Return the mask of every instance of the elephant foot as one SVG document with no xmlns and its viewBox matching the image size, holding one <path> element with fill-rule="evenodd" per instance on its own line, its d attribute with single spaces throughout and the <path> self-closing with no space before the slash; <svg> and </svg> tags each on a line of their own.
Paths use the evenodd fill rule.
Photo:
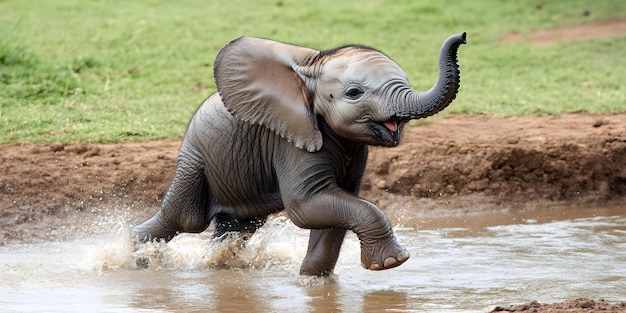
<svg viewBox="0 0 626 313">
<path fill-rule="evenodd" d="M 329 270 L 319 270 L 312 268 L 303 268 L 301 267 L 299 274 L 305 276 L 311 276 L 326 277 L 331 275 L 333 271 Z"/>
<path fill-rule="evenodd" d="M 398 244 L 393 239 L 391 240 L 382 241 L 367 245 L 362 243 L 361 248 L 361 263 L 364 268 L 375 271 L 393 268 L 400 265 L 410 258 L 410 253 Z"/>
<path fill-rule="evenodd" d="M 151 241 L 155 239 L 164 239 L 168 241 L 174 237 L 177 233 L 177 229 L 169 225 L 162 216 L 161 210 L 159 212 L 149 219 L 141 224 L 137 225 L 131 229 L 130 234 L 131 239 L 136 242 L 147 242 Z"/>
<path fill-rule="evenodd" d="M 336 262 L 336 258 L 326 256 L 322 255 L 323 256 L 306 257 L 301 265 L 300 271 L 300 275 L 309 276 L 318 276 L 322 277 L 331 275 L 335 266 Z"/>
</svg>

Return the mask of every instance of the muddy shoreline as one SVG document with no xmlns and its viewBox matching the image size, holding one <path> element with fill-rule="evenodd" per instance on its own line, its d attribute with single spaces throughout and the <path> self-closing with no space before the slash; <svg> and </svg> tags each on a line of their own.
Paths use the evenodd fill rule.
<svg viewBox="0 0 626 313">
<path fill-rule="evenodd" d="M 384 208 L 390 203 L 405 203 L 414 210 L 434 211 L 458 210 L 463 211 L 488 210 L 503 206 L 522 206 L 534 203 L 569 202 L 608 202 L 626 203 L 626 114 L 597 115 L 579 113 L 555 117 L 524 116 L 503 118 L 487 115 L 450 115 L 406 128 L 400 146 L 393 148 L 372 147 L 360 195 Z M 0 244 L 9 240 L 27 240 L 48 235 L 23 230 L 56 218 L 62 219 L 84 212 L 89 213 L 105 206 L 129 206 L 140 217 L 149 215 L 157 208 L 174 172 L 180 141 L 154 141 L 141 143 L 64 145 L 60 143 L 25 145 L 7 145 L 0 147 Z"/>
</svg>

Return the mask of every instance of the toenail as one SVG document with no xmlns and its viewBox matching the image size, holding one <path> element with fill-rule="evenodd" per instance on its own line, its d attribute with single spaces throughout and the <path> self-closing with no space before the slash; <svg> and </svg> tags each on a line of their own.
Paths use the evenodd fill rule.
<svg viewBox="0 0 626 313">
<path fill-rule="evenodd" d="M 384 267 L 386 268 L 391 266 L 397 263 L 397 261 L 396 259 L 392 257 L 389 257 L 384 260 Z"/>
<path fill-rule="evenodd" d="M 372 270 L 381 270 L 382 268 L 379 264 L 375 263 L 371 264 L 369 269 Z"/>
<path fill-rule="evenodd" d="M 407 260 L 410 256 L 410 253 L 404 250 L 399 253 L 397 257 L 398 261 L 403 262 Z"/>
</svg>

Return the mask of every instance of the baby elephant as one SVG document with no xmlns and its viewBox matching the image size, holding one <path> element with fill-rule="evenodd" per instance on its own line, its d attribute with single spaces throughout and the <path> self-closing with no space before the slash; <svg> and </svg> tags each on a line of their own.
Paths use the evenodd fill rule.
<svg viewBox="0 0 626 313">
<path fill-rule="evenodd" d="M 132 229 L 131 235 L 135 241 L 147 241 L 159 238 L 169 240 L 180 232 L 203 232 L 215 219 L 215 238 L 232 231 L 252 233 L 265 222 L 268 215 L 282 210 L 295 225 L 310 230 L 308 250 L 300 269 L 300 274 L 324 276 L 333 272 L 346 230 L 354 231 L 360 240 L 362 266 L 373 271 L 397 267 L 411 256 L 396 240 L 389 221 L 382 211 L 371 203 L 358 197 L 360 184 L 365 170 L 369 145 L 393 147 L 399 144 L 403 127 L 408 120 L 430 116 L 442 110 L 453 101 L 459 88 L 460 79 L 457 61 L 457 52 L 460 45 L 466 43 L 466 33 L 450 36 L 443 44 L 439 58 L 439 76 L 435 86 L 423 93 L 412 91 L 407 76 L 397 64 L 381 52 L 364 46 L 352 45 L 321 51 L 258 38 L 240 37 L 225 45 L 218 53 L 214 63 L 214 74 L 217 92 L 206 99 L 194 115 L 186 131 L 179 153 L 176 173 L 159 210 L 153 217 Z"/>
</svg>

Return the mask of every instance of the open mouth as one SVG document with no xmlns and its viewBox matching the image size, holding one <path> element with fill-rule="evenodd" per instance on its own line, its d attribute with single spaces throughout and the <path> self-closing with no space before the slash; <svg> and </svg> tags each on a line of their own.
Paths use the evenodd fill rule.
<svg viewBox="0 0 626 313">
<path fill-rule="evenodd" d="M 398 129 L 399 124 L 398 121 L 394 120 L 390 120 L 383 123 L 383 124 L 389 131 L 393 133 L 397 131 Z"/>
<path fill-rule="evenodd" d="M 391 119 L 389 120 L 381 123 L 381 124 L 384 128 L 388 130 L 393 142 L 393 145 L 397 145 L 399 143 L 400 137 L 400 128 L 402 124 L 402 121 L 397 119 Z"/>
</svg>

